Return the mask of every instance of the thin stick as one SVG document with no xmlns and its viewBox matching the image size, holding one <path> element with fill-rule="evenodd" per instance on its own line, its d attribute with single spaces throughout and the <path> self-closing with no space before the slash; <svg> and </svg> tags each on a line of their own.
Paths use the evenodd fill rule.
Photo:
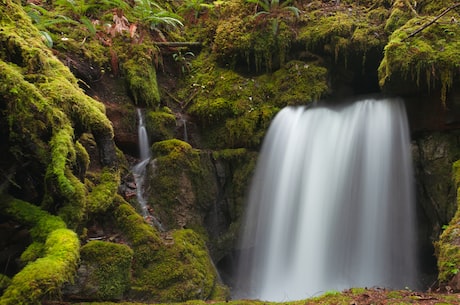
<svg viewBox="0 0 460 305">
<path fill-rule="evenodd" d="M 456 7 L 460 6 L 460 3 L 457 3 L 453 5 L 446 9 L 440 14 L 431 21 L 424 25 L 419 28 L 413 32 L 403 40 L 403 41 L 412 37 L 419 33 L 429 26 L 436 22 L 439 19 L 445 15 L 450 11 L 453 9 L 458 8 Z"/>
</svg>

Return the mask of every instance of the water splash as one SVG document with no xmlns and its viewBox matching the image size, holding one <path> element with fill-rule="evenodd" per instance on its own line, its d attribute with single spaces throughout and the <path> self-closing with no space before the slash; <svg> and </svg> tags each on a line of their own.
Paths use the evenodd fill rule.
<svg viewBox="0 0 460 305">
<path fill-rule="evenodd" d="M 279 301 L 304 299 L 331 290 L 341 290 L 353 287 L 415 288 L 416 271 L 414 202 L 412 164 L 407 120 L 404 105 L 400 100 L 382 100 L 367 99 L 342 107 L 285 108 L 274 119 L 264 142 L 251 188 L 241 244 L 235 297 Z"/>
</svg>

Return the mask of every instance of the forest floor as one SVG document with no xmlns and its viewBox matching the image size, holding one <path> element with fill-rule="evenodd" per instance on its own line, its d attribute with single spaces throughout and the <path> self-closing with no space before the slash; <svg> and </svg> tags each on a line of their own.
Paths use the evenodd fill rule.
<svg viewBox="0 0 460 305">
<path fill-rule="evenodd" d="M 434 305 L 460 305 L 460 293 L 446 292 L 420 292 L 408 290 L 390 290 L 378 288 L 353 288 L 341 292 L 331 291 L 319 296 L 297 301 L 275 302 L 270 302 L 255 300 L 240 300 L 218 301 L 213 301 L 193 300 L 181 303 L 167 304 L 170 305 L 205 305 L 209 304 L 218 305 L 398 305 L 411 304 Z M 149 304 L 168 305 L 163 303 L 141 303 L 119 302 L 115 303 L 107 302 L 72 302 L 46 301 L 41 304 L 48 305 L 145 305 Z"/>
</svg>

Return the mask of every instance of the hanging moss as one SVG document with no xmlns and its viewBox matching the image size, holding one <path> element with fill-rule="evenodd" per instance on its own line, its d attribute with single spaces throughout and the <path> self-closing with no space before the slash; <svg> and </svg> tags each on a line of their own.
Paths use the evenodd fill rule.
<svg viewBox="0 0 460 305">
<path fill-rule="evenodd" d="M 358 53 L 366 54 L 370 49 L 383 47 L 386 42 L 387 38 L 384 28 L 385 22 L 388 16 L 388 10 L 375 4 L 371 9 L 366 10 L 359 6 L 354 6 L 350 8 L 339 6 L 330 12 L 325 13 L 322 8 L 317 9 L 313 9 L 304 16 L 305 24 L 300 30 L 297 40 L 304 43 L 308 49 L 320 54 L 325 53 L 332 56 L 337 61 L 342 58 L 346 65 L 349 54 Z"/>
<path fill-rule="evenodd" d="M 440 100 L 444 105 L 449 90 L 460 66 L 460 27 L 455 23 L 451 23 L 451 16 L 445 16 L 433 24 L 428 26 L 420 32 L 412 35 L 430 20 L 434 18 L 432 15 L 428 17 L 415 17 L 410 20 L 403 26 L 394 32 L 384 50 L 384 57 L 379 66 L 379 78 L 380 86 L 382 87 L 391 82 L 392 76 L 414 82 L 419 86 L 423 85 L 427 88 L 438 88 L 440 92 Z M 457 13 L 452 13 L 457 18 Z"/>
<path fill-rule="evenodd" d="M 139 56 L 128 60 L 123 64 L 123 70 L 125 71 L 129 89 L 133 97 L 135 104 L 142 106 L 156 107 L 159 105 L 160 97 L 157 82 L 155 69 L 152 62 L 150 62 L 145 58 Z"/>
<path fill-rule="evenodd" d="M 187 93 L 194 97 L 189 110 L 201 128 L 201 132 L 205 141 L 204 146 L 216 149 L 244 147 L 258 147 L 271 120 L 278 110 L 287 105 L 303 105 L 320 98 L 328 91 L 327 80 L 327 69 L 314 62 L 290 61 L 273 73 L 250 78 L 241 75 L 231 70 L 216 67 L 214 63 L 206 60 L 200 56 L 194 65 L 197 67 L 196 74 L 191 77 Z"/>
</svg>

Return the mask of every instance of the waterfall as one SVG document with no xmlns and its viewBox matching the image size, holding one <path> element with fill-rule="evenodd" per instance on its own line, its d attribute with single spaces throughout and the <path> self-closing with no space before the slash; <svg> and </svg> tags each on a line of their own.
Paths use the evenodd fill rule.
<svg viewBox="0 0 460 305">
<path fill-rule="evenodd" d="M 138 127 L 138 134 L 139 148 L 139 152 L 140 160 L 142 161 L 147 159 L 150 158 L 150 149 L 147 131 L 145 125 L 144 121 L 144 117 L 141 109 L 137 108 L 137 113 L 139 122 Z"/>
<path fill-rule="evenodd" d="M 140 162 L 133 166 L 132 171 L 136 185 L 136 194 L 138 203 L 140 208 L 140 212 L 144 219 L 148 222 L 156 227 L 161 231 L 164 231 L 163 227 L 156 217 L 150 212 L 150 207 L 147 200 L 144 195 L 145 189 L 145 180 L 147 168 L 149 164 L 155 169 L 155 160 L 151 161 L 150 145 L 149 143 L 148 136 L 144 121 L 144 117 L 141 109 L 137 108 L 138 122 L 138 132 L 139 150 Z"/>
<path fill-rule="evenodd" d="M 310 108 L 290 107 L 283 109 L 274 119 L 265 138 L 251 187 L 240 246 L 240 253 L 234 297 L 276 301 L 297 300 L 307 298 L 333 290 L 341 290 L 354 287 L 416 288 L 415 216 L 412 163 L 407 119 L 403 102 L 398 99 L 365 99 L 343 106 L 315 106 Z"/>
</svg>

